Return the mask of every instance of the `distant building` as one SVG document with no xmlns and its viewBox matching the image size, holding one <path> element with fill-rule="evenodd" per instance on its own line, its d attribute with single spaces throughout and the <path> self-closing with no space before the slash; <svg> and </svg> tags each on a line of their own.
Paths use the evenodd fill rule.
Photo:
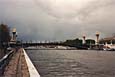
<svg viewBox="0 0 115 77">
<path fill-rule="evenodd" d="M 111 44 L 115 44 L 115 36 L 111 37 L 109 37 L 101 39 L 99 42 L 102 44 L 107 44 L 105 43 Z"/>
</svg>

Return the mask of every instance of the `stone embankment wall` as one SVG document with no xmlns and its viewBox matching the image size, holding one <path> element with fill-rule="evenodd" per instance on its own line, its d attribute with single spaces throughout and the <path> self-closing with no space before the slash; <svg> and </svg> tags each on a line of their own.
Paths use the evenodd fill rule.
<svg viewBox="0 0 115 77">
<path fill-rule="evenodd" d="M 0 48 L 0 60 L 5 54 L 4 53 L 4 49 L 2 48 Z"/>
</svg>

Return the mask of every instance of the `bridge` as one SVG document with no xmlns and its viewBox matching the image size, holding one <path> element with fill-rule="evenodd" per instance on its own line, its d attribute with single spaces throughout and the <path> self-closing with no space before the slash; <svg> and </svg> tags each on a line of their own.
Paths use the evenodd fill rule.
<svg viewBox="0 0 115 77">
<path fill-rule="evenodd" d="M 64 46 L 69 46 L 64 44 L 65 43 L 59 43 L 55 42 L 57 43 L 12 43 L 8 44 L 12 47 L 14 46 L 18 46 L 28 47 L 33 46 L 60 46 L 58 45 Z"/>
<path fill-rule="evenodd" d="M 69 45 L 62 42 L 63 43 L 55 42 L 52 42 L 48 43 L 10 43 L 11 48 L 12 47 L 16 47 L 20 46 L 26 48 L 26 47 L 30 47 L 33 46 L 31 47 L 35 46 L 33 47 L 42 46 L 47 47 L 48 46 L 53 47 L 60 46 L 73 47 L 77 48 L 78 49 L 88 49 L 89 47 L 89 45 Z M 93 47 L 96 45 L 91 45 Z"/>
</svg>

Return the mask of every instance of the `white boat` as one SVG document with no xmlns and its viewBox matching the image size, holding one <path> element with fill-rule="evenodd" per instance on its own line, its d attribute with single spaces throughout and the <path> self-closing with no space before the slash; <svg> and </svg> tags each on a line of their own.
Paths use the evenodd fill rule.
<svg viewBox="0 0 115 77">
<path fill-rule="evenodd" d="M 105 46 L 104 44 L 103 50 L 110 51 L 115 51 L 115 45 L 111 44 L 107 44 L 107 42 Z"/>
<path fill-rule="evenodd" d="M 67 47 L 65 46 L 57 46 L 54 48 L 59 49 L 65 49 L 66 51 Z"/>
</svg>

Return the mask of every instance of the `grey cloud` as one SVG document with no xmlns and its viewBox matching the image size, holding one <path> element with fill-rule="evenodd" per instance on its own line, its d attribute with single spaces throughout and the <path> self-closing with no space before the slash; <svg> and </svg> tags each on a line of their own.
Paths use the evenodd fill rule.
<svg viewBox="0 0 115 77">
<path fill-rule="evenodd" d="M 94 12 L 99 9 L 105 8 L 109 6 L 111 6 L 115 7 L 115 1 L 113 0 L 95 0 L 91 2 L 85 7 L 78 12 L 78 15 L 81 16 L 82 19 L 85 19 L 90 16 L 91 13 Z"/>
<path fill-rule="evenodd" d="M 91 0 L 84 5 L 81 4 L 80 8 L 76 8 L 78 7 L 74 4 L 73 4 L 72 8 L 68 8 L 64 6 L 69 6 L 65 4 L 66 5 L 60 5 L 59 7 L 59 3 L 55 5 L 56 1 L 55 3 L 54 0 L 11 0 L 9 1 L 5 0 L 1 0 L 0 3 L 0 10 L 2 10 L 0 13 L 0 19 L 1 23 L 2 21 L 10 26 L 11 28 L 16 27 L 19 34 L 19 38 L 21 38 L 27 40 L 32 40 L 30 39 L 37 40 L 63 40 L 67 39 L 72 38 L 82 37 L 82 33 L 86 33 L 88 38 L 93 38 L 96 36 L 94 35 L 96 31 L 100 31 L 103 38 L 104 37 L 110 35 L 113 33 L 115 33 L 114 31 L 115 17 L 114 13 L 115 13 L 114 9 L 115 5 L 115 1 L 113 0 Z M 69 5 L 72 5 L 70 2 Z M 66 10 L 63 9 L 65 8 Z M 63 1 L 64 3 L 64 0 Z"/>
<path fill-rule="evenodd" d="M 115 4 L 115 1 L 113 0 L 93 0 L 88 3 L 86 3 L 88 4 L 84 6 L 83 4 L 83 6 L 80 10 L 78 9 L 74 9 L 77 8 L 77 7 L 74 8 L 72 12 L 68 13 L 69 12 L 68 10 L 65 14 L 64 12 L 65 15 L 63 15 L 63 12 L 58 14 L 56 11 L 53 10 L 55 9 L 60 12 L 60 9 L 64 7 L 58 7 L 60 6 L 56 7 L 55 6 L 57 5 L 53 5 L 50 3 L 55 2 L 57 2 L 52 0 L 47 1 L 43 0 L 33 0 L 36 6 L 40 7 L 40 8 L 48 14 L 57 18 L 63 18 L 64 17 L 70 19 L 68 18 L 73 18 L 77 16 L 80 17 L 80 16 L 83 17 L 89 16 L 91 12 L 92 12 L 98 9 L 108 7 L 106 6 L 111 6 Z M 71 2 L 70 4 L 72 5 Z M 77 3 L 76 4 L 77 6 Z"/>
</svg>

